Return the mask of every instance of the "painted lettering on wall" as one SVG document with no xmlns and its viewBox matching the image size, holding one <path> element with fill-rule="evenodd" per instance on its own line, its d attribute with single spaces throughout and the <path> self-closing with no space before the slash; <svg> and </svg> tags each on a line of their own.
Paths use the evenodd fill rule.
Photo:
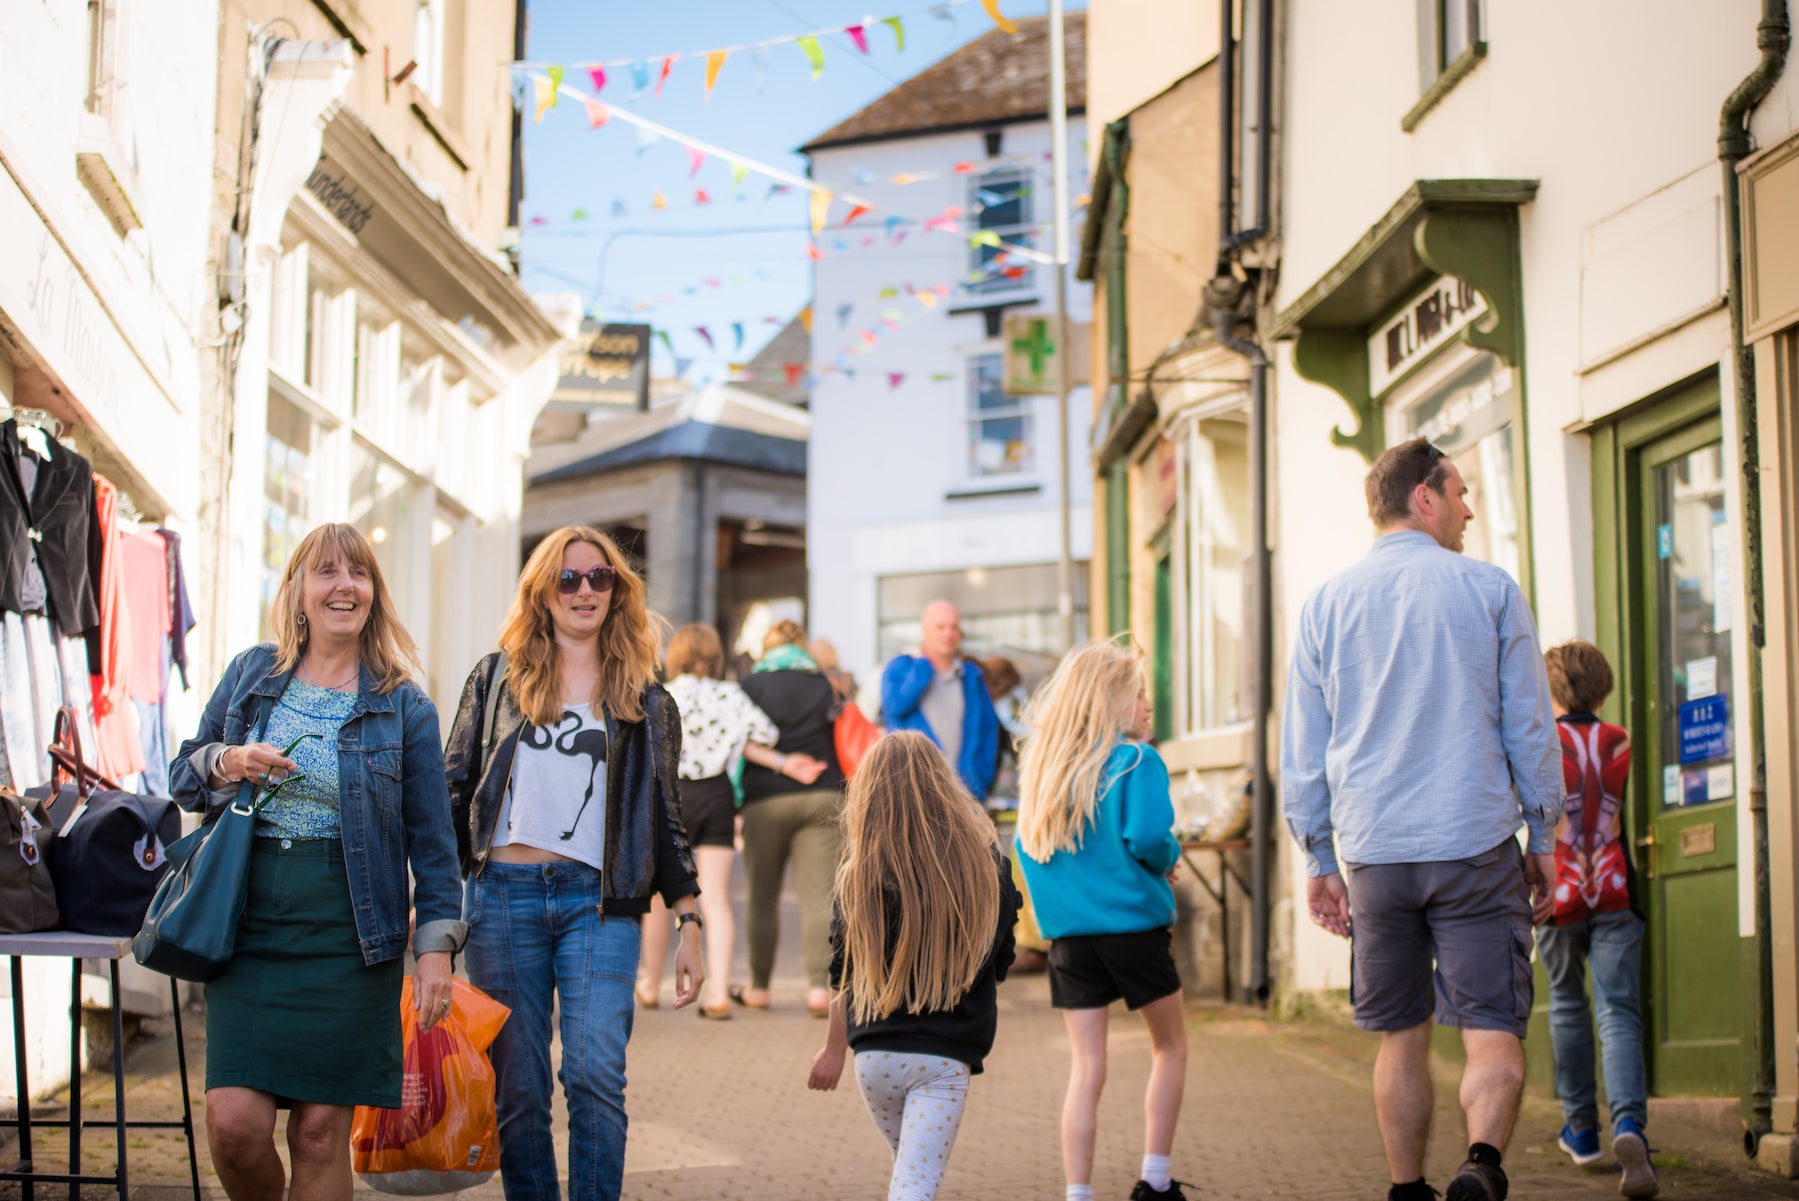
<svg viewBox="0 0 1799 1201">
<path fill-rule="evenodd" d="M 35 271 L 25 288 L 28 307 L 42 329 L 53 332 L 68 357 L 72 374 L 89 387 L 77 389 L 79 401 L 91 411 L 108 416 L 116 412 L 121 378 L 107 350 L 106 320 L 65 257 L 51 253 L 56 249 L 52 235 L 46 230 L 41 236 Z"/>
<path fill-rule="evenodd" d="M 356 185 L 347 182 L 347 175 L 341 171 L 333 177 L 327 170 L 326 158 L 322 155 L 306 182 L 306 189 L 342 224 L 354 234 L 360 235 L 373 213 L 373 202 L 363 202 Z"/>
</svg>

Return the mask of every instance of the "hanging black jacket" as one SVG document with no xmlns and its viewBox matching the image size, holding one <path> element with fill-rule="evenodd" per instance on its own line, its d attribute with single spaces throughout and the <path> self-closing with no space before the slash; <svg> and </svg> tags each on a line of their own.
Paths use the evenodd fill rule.
<svg viewBox="0 0 1799 1201">
<path fill-rule="evenodd" d="M 679 808 L 678 771 L 682 728 L 676 703 L 660 685 L 650 684 L 644 693 L 645 720 L 630 723 L 605 714 L 608 739 L 602 910 L 605 915 L 640 916 L 648 911 L 652 893 L 659 893 L 667 904 L 699 893 L 696 868 Z M 483 657 L 466 681 L 445 752 L 445 765 L 460 860 L 465 875 L 477 875 L 484 869 L 511 772 L 515 747 L 526 721 L 503 678 L 488 684 L 497 652 Z M 476 775 L 485 729 L 486 705 L 498 704 L 492 749 Z"/>
<path fill-rule="evenodd" d="M 20 613 L 27 565 L 34 548 L 45 580 L 49 614 L 67 635 L 79 634 L 98 627 L 99 617 L 94 575 L 98 552 L 95 530 L 95 491 L 91 463 L 58 443 L 49 461 L 39 466 L 33 492 L 27 497 L 17 465 L 21 447 L 16 421 L 0 422 L 0 610 Z"/>
</svg>

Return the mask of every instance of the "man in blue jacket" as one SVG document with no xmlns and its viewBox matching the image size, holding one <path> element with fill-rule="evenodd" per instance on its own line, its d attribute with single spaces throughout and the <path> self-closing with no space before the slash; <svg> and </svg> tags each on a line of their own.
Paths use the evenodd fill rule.
<svg viewBox="0 0 1799 1201">
<path fill-rule="evenodd" d="M 976 800 L 985 801 L 997 771 L 999 721 L 979 665 L 961 657 L 962 632 L 959 613 L 951 602 L 940 600 L 927 605 L 921 617 L 922 639 L 917 652 L 898 655 L 883 670 L 881 692 L 882 713 L 888 730 L 915 730 L 933 739 Z"/>
</svg>

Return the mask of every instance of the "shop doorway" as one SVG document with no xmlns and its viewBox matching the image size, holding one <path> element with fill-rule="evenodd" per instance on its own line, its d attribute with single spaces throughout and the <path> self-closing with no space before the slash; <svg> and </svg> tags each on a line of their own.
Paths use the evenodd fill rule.
<svg viewBox="0 0 1799 1201">
<path fill-rule="evenodd" d="M 1737 795 L 1740 779 L 1730 721 L 1737 702 L 1732 648 L 1731 526 L 1725 488 L 1727 465 L 1715 378 L 1710 378 L 1601 432 L 1595 441 L 1599 605 L 1602 644 L 1620 671 L 1611 709 L 1630 731 L 1633 747 L 1630 807 L 1641 903 L 1649 920 L 1643 974 L 1645 1030 L 1652 1092 L 1659 1095 L 1735 1096 L 1748 1047 L 1745 1017 L 1753 973 L 1745 973 L 1738 918 Z"/>
</svg>

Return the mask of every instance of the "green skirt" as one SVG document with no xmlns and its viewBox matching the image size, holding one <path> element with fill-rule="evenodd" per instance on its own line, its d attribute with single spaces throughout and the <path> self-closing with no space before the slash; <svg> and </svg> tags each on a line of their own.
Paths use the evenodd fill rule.
<svg viewBox="0 0 1799 1201">
<path fill-rule="evenodd" d="M 404 1051 L 399 1010 L 404 971 L 402 958 L 366 967 L 361 953 L 341 841 L 334 839 L 294 840 L 254 838 L 245 907 L 231 964 L 224 975 L 206 985 L 206 1088 L 245 1087 L 273 1094 L 281 1105 L 303 1102 L 399 1108 Z"/>
</svg>

